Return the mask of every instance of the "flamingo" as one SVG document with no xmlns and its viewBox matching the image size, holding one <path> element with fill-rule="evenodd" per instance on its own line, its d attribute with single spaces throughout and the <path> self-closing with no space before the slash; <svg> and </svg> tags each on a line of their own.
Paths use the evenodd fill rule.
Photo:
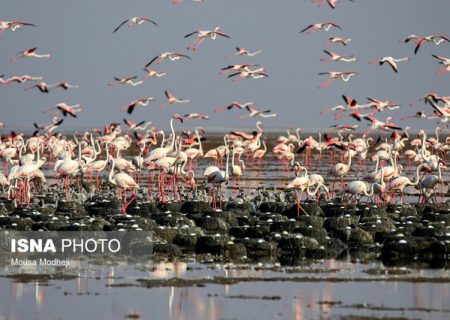
<svg viewBox="0 0 450 320">
<path fill-rule="evenodd" d="M 127 24 L 128 27 L 130 27 L 134 25 L 141 25 L 147 22 L 149 22 L 156 26 L 158 26 L 158 24 L 154 21 L 149 18 L 145 17 L 135 17 L 125 20 L 114 29 L 113 33 L 116 33 L 120 28 L 126 24 Z"/>
<path fill-rule="evenodd" d="M 240 47 L 236 47 L 236 53 L 232 55 L 237 56 L 239 56 L 252 57 L 261 53 L 262 53 L 262 50 L 258 50 L 253 52 L 251 52 L 248 50 L 244 48 Z M 227 57 L 226 55 L 225 57 Z"/>
<path fill-rule="evenodd" d="M 389 192 L 390 190 L 393 194 L 396 190 L 401 192 L 402 204 L 405 204 L 405 200 L 404 191 L 405 187 L 410 186 L 415 186 L 419 184 L 420 180 L 419 172 L 424 165 L 425 164 L 421 164 L 417 167 L 416 172 L 416 180 L 413 182 L 408 178 L 404 176 L 400 176 L 390 181 L 389 185 L 388 186 Z"/>
<path fill-rule="evenodd" d="M 352 62 L 357 61 L 357 58 L 354 56 L 353 55 L 349 56 L 343 56 L 339 55 L 336 53 L 331 51 L 323 50 L 323 52 L 327 54 L 330 58 L 321 58 L 320 61 L 333 61 Z"/>
<path fill-rule="evenodd" d="M 50 87 L 47 83 L 43 82 L 41 82 L 39 83 L 34 85 L 30 87 L 24 89 L 24 91 L 26 91 L 30 90 L 34 88 L 37 88 L 40 92 L 45 93 L 49 93 Z"/>
<path fill-rule="evenodd" d="M 130 130 L 132 131 L 141 130 L 145 131 L 147 127 L 149 127 L 152 123 L 153 122 L 148 122 L 142 121 L 138 123 L 133 122 L 124 118 L 123 120 L 125 124 L 127 124 Z"/>
<path fill-rule="evenodd" d="M 113 78 L 117 81 L 116 82 L 108 83 L 107 85 L 111 87 L 112 86 L 114 86 L 126 84 L 130 85 L 134 87 L 140 85 L 144 83 L 144 80 L 140 80 L 135 82 L 133 80 L 137 79 L 139 77 L 135 76 L 133 76 L 131 77 L 122 78 L 116 77 Z"/>
<path fill-rule="evenodd" d="M 79 87 L 79 85 L 73 85 L 67 82 L 61 82 L 56 84 L 55 84 L 51 86 L 51 90 L 59 88 L 61 88 L 65 90 L 72 89 L 78 89 Z"/>
<path fill-rule="evenodd" d="M 143 80 L 145 81 L 146 80 L 149 78 L 157 77 L 158 78 L 165 76 L 168 73 L 164 72 L 159 72 L 149 68 L 144 68 L 144 69 L 147 73 Z"/>
<path fill-rule="evenodd" d="M 450 42 L 449 38 L 447 36 L 438 34 L 440 35 L 432 35 L 421 38 L 416 42 L 416 46 L 414 52 L 416 55 L 420 47 L 425 43 L 430 43 L 435 45 L 439 45 L 443 42 Z"/>
<path fill-rule="evenodd" d="M 230 104 L 226 106 L 219 108 L 214 109 L 214 112 L 221 112 L 226 110 L 230 110 L 234 108 L 243 109 L 247 107 L 247 106 L 251 106 L 255 103 L 252 101 L 248 101 L 250 102 L 243 103 L 237 102 L 233 102 Z"/>
<path fill-rule="evenodd" d="M 179 52 L 175 52 L 173 51 L 171 52 L 165 52 L 155 57 L 149 62 L 145 65 L 145 68 L 149 67 L 152 63 L 160 64 L 161 62 L 165 60 L 176 61 L 181 59 L 182 58 L 191 59 L 190 57 L 186 55 Z"/>
<path fill-rule="evenodd" d="M 37 48 L 38 47 L 33 47 L 35 48 L 28 49 L 23 51 L 17 56 L 10 59 L 11 62 L 15 62 L 20 59 L 28 57 L 39 58 L 50 58 L 51 56 L 51 54 L 38 54 L 35 52 Z"/>
<path fill-rule="evenodd" d="M 114 172 L 115 162 L 114 158 L 110 157 L 111 167 L 110 173 L 108 177 L 109 182 L 113 184 L 117 188 L 124 192 L 124 203 L 122 211 L 122 215 L 126 216 L 127 212 L 126 211 L 127 207 L 137 198 L 137 194 L 133 191 L 140 188 L 133 178 L 126 173 L 122 172 L 115 174 Z M 132 194 L 132 198 L 127 203 L 126 191 L 130 190 Z"/>
<path fill-rule="evenodd" d="M 436 75 L 441 75 L 447 72 L 450 72 L 450 58 L 445 57 L 432 54 L 433 57 L 437 59 L 438 59 L 440 64 L 445 65 L 436 71 Z"/>
<path fill-rule="evenodd" d="M 70 106 L 65 103 L 59 103 L 53 108 L 52 109 L 56 109 L 60 111 L 65 118 L 68 115 L 73 116 L 71 117 L 77 118 L 77 113 L 81 111 L 81 105 L 79 104 L 77 104 Z M 51 109 L 47 110 L 44 112 L 48 112 Z"/>
<path fill-rule="evenodd" d="M 308 34 L 321 30 L 328 31 L 332 28 L 336 28 L 342 31 L 342 28 L 336 24 L 331 22 L 324 22 L 326 23 L 322 23 L 312 24 L 301 30 L 300 33 L 307 32 L 307 34 Z"/>
<path fill-rule="evenodd" d="M 132 114 L 132 113 L 137 106 L 148 106 L 148 104 L 152 101 L 154 101 L 154 97 L 145 97 L 147 98 L 143 98 L 134 100 L 131 102 L 122 106 L 121 105 L 120 111 L 124 111 L 126 110 L 128 114 Z"/>
<path fill-rule="evenodd" d="M 270 114 L 271 110 L 260 111 L 250 106 L 246 106 L 245 109 L 250 113 L 247 115 L 242 115 L 241 114 L 240 119 L 244 119 L 248 117 L 257 117 L 257 116 L 265 118 L 274 117 L 278 116 L 277 115 L 276 113 L 271 113 Z"/>
<path fill-rule="evenodd" d="M 332 38 L 329 38 L 328 45 L 329 46 L 333 44 L 339 43 L 345 46 L 353 40 L 350 38 L 330 37 Z"/>
<path fill-rule="evenodd" d="M 222 183 L 228 183 L 229 179 L 229 170 L 228 166 L 229 162 L 229 152 L 227 149 L 226 156 L 226 163 L 225 172 L 217 167 L 215 166 L 210 166 L 206 168 L 203 175 L 207 178 L 207 181 L 213 185 L 213 194 L 212 205 L 215 210 L 217 210 L 216 205 L 216 195 L 217 191 L 216 188 L 218 188 L 219 196 L 219 210 L 222 210 Z"/>
<path fill-rule="evenodd" d="M 331 72 L 322 72 L 318 74 L 321 75 L 327 75 L 329 76 L 328 80 L 327 80 L 320 85 L 319 88 L 321 90 L 329 86 L 334 80 L 341 79 L 345 82 L 348 82 L 352 76 L 357 76 L 358 74 L 357 73 L 352 71 L 339 72 L 333 71 L 329 71 Z"/>
<path fill-rule="evenodd" d="M 172 104 L 179 103 L 179 104 L 186 103 L 190 103 L 190 100 L 186 99 L 181 99 L 177 98 L 171 93 L 166 90 L 164 93 L 168 100 L 168 101 L 160 106 L 161 111 L 162 110 L 166 108 L 168 106 Z"/>
<path fill-rule="evenodd" d="M 196 51 L 199 45 L 206 39 L 208 39 L 215 40 L 217 36 L 218 36 L 230 39 L 230 37 L 220 30 L 220 27 L 215 27 L 212 31 L 210 30 L 197 30 L 188 34 L 183 37 L 187 38 L 194 35 L 197 35 L 197 39 L 195 40 L 189 45 L 187 49 L 192 51 Z"/>
<path fill-rule="evenodd" d="M 294 189 L 296 190 L 297 200 L 297 216 L 299 216 L 301 209 L 308 217 L 308 213 L 301 207 L 301 202 L 302 196 L 304 191 L 308 189 L 310 185 L 310 182 L 307 176 L 308 175 L 302 176 L 299 175 L 301 170 L 305 170 L 306 172 L 306 168 L 302 166 L 297 162 L 294 166 L 294 169 L 295 177 L 287 186 L 288 189 Z"/>
<path fill-rule="evenodd" d="M 387 56 L 378 60 L 374 60 L 369 62 L 369 64 L 379 64 L 380 66 L 386 63 L 392 68 L 395 73 L 398 73 L 398 68 L 397 63 L 400 62 L 407 61 L 410 59 L 407 57 L 399 58 L 395 58 L 391 56 Z"/>
<path fill-rule="evenodd" d="M 233 177 L 234 192 L 235 191 L 236 191 L 237 184 L 236 181 L 237 180 L 239 184 L 240 182 L 243 171 L 245 171 L 245 164 L 244 160 L 240 159 L 240 155 L 239 154 L 238 160 L 240 165 L 236 164 L 235 165 L 235 160 L 236 148 L 233 148 L 232 155 L 232 160 L 231 173 Z"/>
</svg>

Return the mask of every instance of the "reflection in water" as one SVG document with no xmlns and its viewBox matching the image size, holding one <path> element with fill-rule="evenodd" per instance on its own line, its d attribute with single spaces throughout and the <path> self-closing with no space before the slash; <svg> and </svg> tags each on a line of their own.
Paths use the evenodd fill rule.
<svg viewBox="0 0 450 320">
<path fill-rule="evenodd" d="M 339 315 L 371 315 L 375 313 L 383 316 L 428 319 L 450 319 L 447 304 L 449 300 L 449 287 L 447 283 L 383 282 L 328 282 L 325 277 L 371 278 L 361 270 L 372 268 L 382 268 L 380 264 L 357 265 L 342 261 L 325 261 L 320 267 L 330 271 L 319 275 L 308 273 L 311 267 L 303 269 L 305 273 L 288 274 L 282 271 L 265 270 L 261 268 L 253 269 L 233 268 L 229 265 L 215 265 L 207 266 L 182 262 L 146 263 L 144 268 L 123 263 L 102 266 L 81 264 L 72 270 L 74 275 L 80 275 L 77 279 L 65 281 L 51 281 L 50 285 L 37 281 L 22 284 L 0 277 L 0 319 L 28 319 L 30 314 L 34 314 L 36 319 L 49 319 L 62 318 L 66 319 L 93 318 L 123 319 L 127 315 L 138 315 L 143 319 L 168 319 L 172 320 L 205 319 L 291 319 L 300 320 L 323 317 L 339 319 Z M 140 288 L 121 284 L 135 284 L 137 278 L 159 279 L 173 277 L 195 278 L 207 275 L 224 277 L 271 276 L 314 276 L 323 278 L 324 282 L 268 282 L 264 281 L 231 285 L 209 285 L 205 286 Z M 449 277 L 449 270 L 411 270 L 411 277 Z M 348 306 L 365 304 L 377 307 L 396 308 L 403 308 L 405 311 L 383 309 L 373 310 Z M 331 304 L 340 300 L 342 304 Z M 427 312 L 420 308 L 431 308 Z"/>
</svg>

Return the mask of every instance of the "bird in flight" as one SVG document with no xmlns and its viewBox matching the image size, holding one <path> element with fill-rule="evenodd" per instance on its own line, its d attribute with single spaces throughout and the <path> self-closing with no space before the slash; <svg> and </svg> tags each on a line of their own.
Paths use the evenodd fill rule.
<svg viewBox="0 0 450 320">
<path fill-rule="evenodd" d="M 325 50 L 322 51 L 327 54 L 330 57 L 328 58 L 321 58 L 320 61 L 336 61 L 349 62 L 353 62 L 357 60 L 358 59 L 354 56 L 353 55 L 349 56 L 343 56 L 339 55 L 334 52 Z"/>
<path fill-rule="evenodd" d="M 239 102 L 233 102 L 230 104 L 226 106 L 214 109 L 214 112 L 221 112 L 226 110 L 230 110 L 234 108 L 243 109 L 247 107 L 247 106 L 251 106 L 255 103 L 252 101 L 250 101 L 243 104 Z"/>
<path fill-rule="evenodd" d="M 44 82 L 40 82 L 40 83 L 34 85 L 30 87 L 23 89 L 26 91 L 30 90 L 34 88 L 37 88 L 40 92 L 45 93 L 49 93 L 51 88 L 48 84 Z"/>
<path fill-rule="evenodd" d="M 15 62 L 20 59 L 28 57 L 41 58 L 50 58 L 51 56 L 51 54 L 38 54 L 35 52 L 37 48 L 38 47 L 33 47 L 35 48 L 27 49 L 17 54 L 19 55 L 10 59 L 11 62 Z"/>
<path fill-rule="evenodd" d="M 436 75 L 441 75 L 447 72 L 450 72 L 450 58 L 444 57 L 445 56 L 433 55 L 435 54 L 431 55 L 438 60 L 440 61 L 438 62 L 444 66 L 440 68 L 436 71 Z"/>
<path fill-rule="evenodd" d="M 167 96 L 168 101 L 160 106 L 160 108 L 161 110 L 166 108 L 168 105 L 178 103 L 188 103 L 191 101 L 187 99 L 181 99 L 177 98 L 172 94 L 166 90 L 165 93 L 166 98 Z"/>
<path fill-rule="evenodd" d="M 14 32 L 15 31 L 23 27 L 24 26 L 31 26 L 38 27 L 34 24 L 22 21 L 0 21 L 0 33 L 8 29 Z"/>
<path fill-rule="evenodd" d="M 33 136 L 39 132 L 41 130 L 45 131 L 45 132 L 50 134 L 62 124 L 64 120 L 63 118 L 60 118 L 56 116 L 52 118 L 52 123 L 48 125 L 39 125 L 35 122 L 34 122 L 33 126 L 37 129 L 34 133 Z"/>
<path fill-rule="evenodd" d="M 215 27 L 214 30 L 197 30 L 188 34 L 183 37 L 186 38 L 195 35 L 198 37 L 188 46 L 187 50 L 196 51 L 199 46 L 205 39 L 209 39 L 214 40 L 218 37 L 216 36 L 224 37 L 230 39 L 230 37 L 220 30 L 220 27 Z"/>
<path fill-rule="evenodd" d="M 159 78 L 165 76 L 166 74 L 166 72 L 159 72 L 149 68 L 144 68 L 144 69 L 147 73 L 143 80 L 147 80 L 147 79 L 155 77 Z"/>
<path fill-rule="evenodd" d="M 262 67 L 254 70 L 248 69 L 250 68 L 245 68 L 235 73 L 228 75 L 228 78 L 230 78 L 238 76 L 237 78 L 233 79 L 233 81 L 237 81 L 246 78 L 251 78 L 255 79 L 264 78 L 270 77 L 265 73 L 265 69 L 266 68 Z"/>
<path fill-rule="evenodd" d="M 145 131 L 147 127 L 151 125 L 152 123 L 153 122 L 149 122 L 145 123 L 145 121 L 142 121 L 138 123 L 135 123 L 131 121 L 124 118 L 123 120 L 125 124 L 127 124 L 129 128 L 129 130 L 133 131 L 140 130 Z"/>
<path fill-rule="evenodd" d="M 244 119 L 248 117 L 262 117 L 264 118 L 275 117 L 278 115 L 275 113 L 271 113 L 271 110 L 260 111 L 250 106 L 246 106 L 245 108 L 248 112 L 248 114 L 246 115 L 242 115 L 238 118 L 243 119 Z"/>
<path fill-rule="evenodd" d="M 137 106 L 146 106 L 150 103 L 148 102 L 154 101 L 154 98 L 152 97 L 145 97 L 147 98 L 143 98 L 135 100 L 129 103 L 122 106 L 121 105 L 120 111 L 124 111 L 126 110 L 128 114 L 132 114 L 134 110 Z"/>
<path fill-rule="evenodd" d="M 348 82 L 352 76 L 357 76 L 358 74 L 357 73 L 352 71 L 339 72 L 333 71 L 329 71 L 331 72 L 322 72 L 318 74 L 321 75 L 327 75 L 330 77 L 318 87 L 321 90 L 327 87 L 334 81 L 338 79 L 342 79 L 344 82 Z"/>
<path fill-rule="evenodd" d="M 332 28 L 336 28 L 342 31 L 342 28 L 336 24 L 331 22 L 324 22 L 326 23 L 322 23 L 312 24 L 301 30 L 300 33 L 306 32 L 308 34 L 321 30 L 328 31 Z"/>
<path fill-rule="evenodd" d="M 328 47 L 334 44 L 340 43 L 341 44 L 345 46 L 353 40 L 350 38 L 349 38 L 331 37 L 326 45 Z"/>
<path fill-rule="evenodd" d="M 188 113 L 190 114 L 185 114 L 183 117 L 183 118 L 204 120 L 208 120 L 209 118 L 209 116 L 204 114 L 194 113 Z"/>
<path fill-rule="evenodd" d="M 395 58 L 390 56 L 386 56 L 378 60 L 374 60 L 369 62 L 369 64 L 379 64 L 380 66 L 384 64 L 385 63 L 389 64 L 395 73 L 398 73 L 398 68 L 397 63 L 400 62 L 407 61 L 410 59 L 407 57 L 399 58 Z"/>
<path fill-rule="evenodd" d="M 55 107 L 44 111 L 44 113 L 46 113 L 54 109 L 59 110 L 65 118 L 68 115 L 73 116 L 71 117 L 77 118 L 77 113 L 82 111 L 80 104 L 77 104 L 70 106 L 65 103 L 60 103 L 55 106 Z"/>
<path fill-rule="evenodd" d="M 135 82 L 133 80 L 137 79 L 137 76 L 132 76 L 134 77 L 121 78 L 115 77 L 113 78 L 117 81 L 115 82 L 106 84 L 109 86 L 114 86 L 127 84 L 133 86 L 133 87 L 136 86 L 140 85 L 144 83 L 144 80 L 140 80 Z"/>
<path fill-rule="evenodd" d="M 319 7 L 325 5 L 323 4 L 327 4 L 333 9 L 335 9 L 336 5 L 338 1 L 339 0 L 312 0 L 311 2 L 314 4 L 318 5 Z M 353 0 L 349 0 L 349 1 L 354 2 Z"/>
<path fill-rule="evenodd" d="M 155 57 L 149 62 L 145 65 L 145 69 L 153 63 L 159 64 L 165 60 L 176 61 L 181 59 L 182 58 L 192 59 L 190 57 L 186 55 L 179 52 L 165 52 Z"/>
<path fill-rule="evenodd" d="M 401 40 L 400 41 L 400 42 L 407 43 L 411 41 L 415 41 L 416 46 L 414 52 L 416 55 L 420 47 L 425 43 L 430 43 L 435 45 L 439 45 L 443 42 L 450 42 L 449 38 L 447 36 L 439 34 L 440 35 L 432 35 L 423 37 L 413 34 L 412 34 Z"/>
<path fill-rule="evenodd" d="M 66 82 L 61 82 L 51 86 L 52 91 L 54 89 L 61 88 L 65 90 L 72 89 L 78 89 L 79 87 L 79 85 L 71 85 L 70 83 Z"/>
<path fill-rule="evenodd" d="M 116 33 L 120 28 L 126 24 L 127 24 L 128 27 L 130 27 L 134 25 L 141 25 L 147 22 L 154 24 L 156 26 L 158 26 L 158 24 L 154 21 L 146 17 L 135 17 L 125 20 L 118 26 L 114 29 L 113 33 Z"/>
<path fill-rule="evenodd" d="M 244 48 L 240 47 L 236 47 L 236 52 L 233 54 L 225 56 L 227 58 L 231 58 L 229 57 L 236 56 L 241 57 L 243 56 L 248 57 L 252 57 L 258 54 L 262 53 L 262 50 L 258 50 L 253 52 L 251 52 Z"/>
</svg>

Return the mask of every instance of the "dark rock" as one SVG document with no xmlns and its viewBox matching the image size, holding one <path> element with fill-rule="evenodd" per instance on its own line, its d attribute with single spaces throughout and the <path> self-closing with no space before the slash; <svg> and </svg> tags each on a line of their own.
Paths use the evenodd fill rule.
<svg viewBox="0 0 450 320">
<path fill-rule="evenodd" d="M 247 256 L 247 251 L 245 245 L 241 243 L 228 243 L 225 245 L 224 252 L 224 258 L 233 260 L 235 261 L 240 260 L 244 257 Z"/>
<path fill-rule="evenodd" d="M 209 235 L 206 236 L 198 237 L 197 242 L 195 247 L 195 251 L 198 255 L 199 254 L 209 253 L 213 255 L 222 255 L 224 252 L 225 247 L 228 241 L 228 238 Z"/>
<path fill-rule="evenodd" d="M 184 202 L 180 209 L 181 212 L 189 214 L 208 213 L 212 213 L 213 211 L 210 204 L 206 202 L 198 201 L 187 201 L 185 202 Z"/>
<path fill-rule="evenodd" d="M 153 253 L 157 255 L 161 255 L 173 257 L 179 257 L 182 253 L 180 248 L 176 245 L 172 244 L 159 243 L 155 243 L 153 246 Z"/>
<path fill-rule="evenodd" d="M 195 220 L 196 225 L 208 232 L 217 232 L 222 233 L 227 232 L 227 231 L 230 227 L 230 225 L 223 220 L 224 219 L 213 217 L 202 217 Z"/>
</svg>

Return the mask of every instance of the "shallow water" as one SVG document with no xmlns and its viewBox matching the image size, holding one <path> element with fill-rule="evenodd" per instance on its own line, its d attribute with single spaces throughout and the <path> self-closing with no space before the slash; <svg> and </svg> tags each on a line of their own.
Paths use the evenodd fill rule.
<svg viewBox="0 0 450 320">
<path fill-rule="evenodd" d="M 330 260 L 287 269 L 271 265 L 240 265 L 202 264 L 193 261 L 169 263 L 148 262 L 135 264 L 123 262 L 105 263 L 101 264 L 84 261 L 73 262 L 64 274 L 77 276 L 70 280 L 16 279 L 0 278 L 0 319 L 120 319 L 138 317 L 145 319 L 314 319 L 318 318 L 337 319 L 347 315 L 414 318 L 421 319 L 448 319 L 450 315 L 448 303 L 450 297 L 449 270 L 417 269 L 402 268 L 386 269 L 379 263 L 363 264 Z M 234 284 L 205 284 L 193 281 L 190 286 L 179 286 L 175 283 L 167 284 L 160 280 L 167 278 L 198 279 L 212 279 L 216 277 L 231 279 L 240 278 L 245 280 Z M 156 282 L 158 286 L 146 288 L 138 278 Z M 49 273 L 54 270 L 27 270 L 32 273 L 40 272 Z M 2 275 L 8 275 L 9 271 L 3 271 Z M 429 279 L 445 279 L 438 282 Z M 383 275 L 388 270 L 392 275 Z"/>
</svg>

